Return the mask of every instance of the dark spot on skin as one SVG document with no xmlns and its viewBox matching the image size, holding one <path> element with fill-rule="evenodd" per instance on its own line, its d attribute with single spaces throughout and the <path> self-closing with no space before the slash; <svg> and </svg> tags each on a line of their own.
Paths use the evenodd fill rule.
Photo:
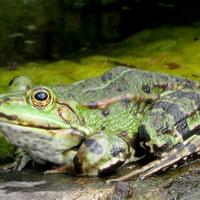
<svg viewBox="0 0 200 200">
<path fill-rule="evenodd" d="M 93 109 L 97 109 L 98 108 L 98 104 L 95 102 L 90 102 L 87 104 L 88 108 Z"/>
<path fill-rule="evenodd" d="M 86 84 L 82 82 L 82 84 L 80 85 L 83 90 L 86 86 Z"/>
<path fill-rule="evenodd" d="M 200 94 L 199 94 L 193 90 L 194 91 L 189 92 L 180 90 L 169 94 L 170 97 L 182 98 L 186 98 L 190 100 L 194 101 L 198 109 L 199 107 L 200 109 Z"/>
<path fill-rule="evenodd" d="M 190 131 L 187 124 L 187 122 L 184 118 L 184 120 L 181 120 L 181 121 L 177 123 L 176 128 L 176 130 L 180 133 L 181 133 L 182 136 L 184 140 L 190 137 L 189 131 L 190 133 Z"/>
<path fill-rule="evenodd" d="M 103 153 L 103 147 L 94 139 L 89 139 L 91 138 L 87 139 L 84 141 L 85 146 L 93 153 L 99 155 Z"/>
<path fill-rule="evenodd" d="M 172 141 L 171 140 L 167 140 L 169 141 L 160 147 L 158 147 L 158 146 L 154 144 L 153 146 L 153 150 L 158 154 L 164 152 L 166 152 L 172 149 L 173 147 Z"/>
<path fill-rule="evenodd" d="M 22 144 L 23 143 L 19 140 L 16 140 L 17 145 L 21 146 Z"/>
<path fill-rule="evenodd" d="M 122 92 L 123 91 L 122 87 L 119 86 L 117 89 L 118 92 Z"/>
<path fill-rule="evenodd" d="M 23 147 L 23 149 L 27 149 L 28 151 L 29 147 L 27 144 L 24 144 Z"/>
<path fill-rule="evenodd" d="M 194 39 L 193 39 L 195 42 L 199 40 L 198 37 L 194 37 Z"/>
<path fill-rule="evenodd" d="M 122 147 L 113 146 L 113 148 L 111 150 L 111 154 L 113 157 L 117 157 L 118 156 L 120 152 L 125 152 L 125 149 L 121 148 Z"/>
<path fill-rule="evenodd" d="M 29 139 L 26 137 L 25 136 L 24 141 L 25 143 L 29 143 Z M 33 142 L 32 141 L 32 143 L 33 143 Z"/>
<path fill-rule="evenodd" d="M 148 85 L 144 85 L 143 84 L 142 89 L 145 93 L 150 94 L 151 92 L 151 87 Z"/>
<path fill-rule="evenodd" d="M 73 160 L 75 167 L 75 172 L 79 174 L 82 174 L 83 173 L 82 166 L 82 165 L 78 157 L 79 156 L 75 156 Z"/>
<path fill-rule="evenodd" d="M 153 111 L 149 113 L 149 115 L 153 120 L 152 119 L 152 123 L 156 128 L 158 123 L 162 118 L 162 112 L 160 111 L 154 111 L 153 109 Z M 160 130 L 160 127 L 159 128 Z"/>
<path fill-rule="evenodd" d="M 144 102 L 146 104 L 153 104 L 151 103 L 155 100 L 151 99 L 145 99 Z"/>
<path fill-rule="evenodd" d="M 107 110 L 103 110 L 102 113 L 103 117 L 104 115 L 105 117 L 109 115 L 109 111 Z"/>
<path fill-rule="evenodd" d="M 104 176 L 110 174 L 110 172 L 112 172 L 118 168 L 122 165 L 124 165 L 122 164 L 126 161 L 121 161 L 119 160 L 118 162 L 114 164 L 109 166 L 109 167 L 102 169 L 98 171 L 98 176 Z"/>
<path fill-rule="evenodd" d="M 141 125 L 139 128 L 139 141 L 142 142 L 146 142 L 150 141 L 150 137 L 148 132 L 145 126 L 146 125 Z"/>
<path fill-rule="evenodd" d="M 198 83 L 197 82 L 186 79 L 182 79 L 175 77 L 174 78 L 176 79 L 174 79 L 177 83 L 178 84 L 188 88 L 196 88 Z"/>
<path fill-rule="evenodd" d="M 107 73 L 102 76 L 101 75 L 101 80 L 104 82 L 112 79 L 112 72 L 109 72 Z"/>
<path fill-rule="evenodd" d="M 169 132 L 169 128 L 168 124 L 164 123 L 162 126 L 162 133 L 165 134 Z"/>
<path fill-rule="evenodd" d="M 160 102 L 153 104 L 153 109 L 161 109 L 166 113 L 164 114 L 168 114 L 172 116 L 174 121 L 174 126 L 176 126 L 176 128 L 180 135 L 182 135 L 183 139 L 185 139 L 189 137 L 189 133 L 190 131 L 188 127 L 186 119 L 187 115 L 182 111 L 180 109 L 179 105 L 169 102 L 161 101 Z"/>
<path fill-rule="evenodd" d="M 130 102 L 130 98 L 129 98 L 126 96 L 122 96 L 121 99 L 121 104 L 123 107 L 127 107 Z"/>
<path fill-rule="evenodd" d="M 66 96 L 70 97 L 74 97 L 74 94 L 70 93 Z"/>
</svg>

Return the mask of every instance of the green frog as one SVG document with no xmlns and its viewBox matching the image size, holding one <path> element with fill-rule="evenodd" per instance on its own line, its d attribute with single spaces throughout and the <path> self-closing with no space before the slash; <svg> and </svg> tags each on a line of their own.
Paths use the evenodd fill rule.
<svg viewBox="0 0 200 200">
<path fill-rule="evenodd" d="M 0 95 L 0 129 L 7 140 L 21 148 L 36 161 L 46 162 L 50 162 L 58 166 L 47 173 L 58 173 L 63 172 L 81 175 L 98 176 L 106 174 L 122 166 L 127 163 L 136 161 L 144 157 L 147 147 L 153 152 L 157 153 L 157 149 L 148 144 L 154 144 L 160 148 L 166 142 L 161 140 L 154 140 L 154 133 L 147 130 L 145 123 L 147 117 L 152 109 L 153 102 L 157 102 L 166 92 L 173 90 L 178 90 L 186 88 L 193 89 L 199 88 L 199 83 L 179 77 L 158 73 L 148 72 L 136 69 L 132 69 L 120 66 L 115 68 L 99 77 L 78 82 L 68 86 L 33 86 L 30 80 L 25 77 L 23 81 L 19 81 L 20 77 L 13 80 L 10 84 L 10 90 L 6 93 Z M 17 165 L 17 169 L 20 170 L 27 164 L 19 159 Z M 142 140 L 149 135 L 150 140 Z M 163 150 L 167 152 L 167 148 Z"/>
</svg>

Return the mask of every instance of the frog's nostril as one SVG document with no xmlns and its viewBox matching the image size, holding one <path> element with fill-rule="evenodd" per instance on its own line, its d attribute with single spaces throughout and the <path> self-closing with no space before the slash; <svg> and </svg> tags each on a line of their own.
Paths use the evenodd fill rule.
<svg viewBox="0 0 200 200">
<path fill-rule="evenodd" d="M 3 100 L 5 101 L 9 101 L 10 99 L 11 98 L 7 97 Z"/>
</svg>

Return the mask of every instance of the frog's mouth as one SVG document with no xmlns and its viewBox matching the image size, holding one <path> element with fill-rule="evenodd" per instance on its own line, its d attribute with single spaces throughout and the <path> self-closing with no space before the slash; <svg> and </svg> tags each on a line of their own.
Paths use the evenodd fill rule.
<svg viewBox="0 0 200 200">
<path fill-rule="evenodd" d="M 53 134 L 49 134 L 51 133 L 51 130 L 44 129 L 36 127 L 25 126 L 20 124 L 16 124 L 12 123 L 12 121 L 7 122 L 3 122 L 1 119 L 0 124 L 0 130 L 7 141 L 15 145 L 26 149 L 33 148 L 32 146 L 34 143 L 35 147 L 37 143 L 41 143 L 42 141 L 46 143 L 48 141 L 53 141 Z M 38 140 L 37 141 L 37 142 L 34 141 Z"/>
<path fill-rule="evenodd" d="M 66 141 L 76 141 L 75 145 L 81 142 L 85 136 L 84 133 L 68 125 L 63 126 L 63 124 L 51 124 L 46 121 L 39 120 L 35 120 L 35 122 L 32 121 L 27 119 L 28 120 L 23 120 L 15 115 L 9 115 L 0 112 L 0 130 L 3 134 L 4 137 L 10 142 L 15 145 L 22 147 L 25 145 L 32 143 L 31 140 L 37 140 L 41 143 L 42 140 L 45 144 L 48 141 L 56 142 L 58 139 L 60 144 L 60 140 Z M 66 145 L 68 146 L 74 146 L 74 144 L 70 144 L 70 143 Z"/>
<path fill-rule="evenodd" d="M 8 115 L 0 112 L 0 122 L 3 122 L 11 125 L 11 124 L 25 127 L 34 128 L 50 130 L 55 130 L 62 129 L 62 127 L 50 124 L 51 123 L 45 122 L 45 123 L 41 121 L 37 120 L 36 124 L 31 121 L 27 119 L 28 120 L 23 120 L 19 118 L 15 115 Z"/>
</svg>

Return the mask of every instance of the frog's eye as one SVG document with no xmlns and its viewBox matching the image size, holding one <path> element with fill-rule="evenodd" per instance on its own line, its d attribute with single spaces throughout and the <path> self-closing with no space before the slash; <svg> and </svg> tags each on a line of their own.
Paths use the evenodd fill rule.
<svg viewBox="0 0 200 200">
<path fill-rule="evenodd" d="M 45 107 L 51 104 L 53 100 L 53 96 L 50 91 L 46 88 L 45 88 L 39 87 L 41 88 L 37 88 L 33 89 L 29 97 L 30 100 L 33 105 L 37 107 Z"/>
<path fill-rule="evenodd" d="M 36 92 L 34 96 L 34 99 L 38 101 L 43 101 L 47 100 L 49 96 L 48 93 L 47 93 L 43 91 L 38 91 L 40 92 Z"/>
</svg>

